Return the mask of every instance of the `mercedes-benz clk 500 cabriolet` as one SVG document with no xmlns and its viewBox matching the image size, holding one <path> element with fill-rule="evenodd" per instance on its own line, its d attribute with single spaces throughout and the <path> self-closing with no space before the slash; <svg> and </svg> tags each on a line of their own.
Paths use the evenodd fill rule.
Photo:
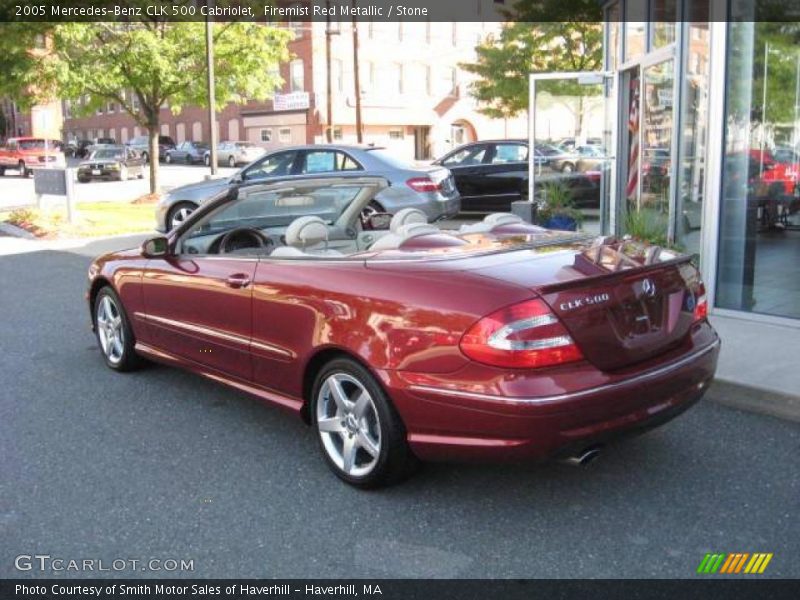
<svg viewBox="0 0 800 600">
<path fill-rule="evenodd" d="M 88 295 L 92 323 L 107 366 L 120 372 L 134 369 L 146 359 L 184 367 L 297 413 L 316 430 L 324 459 L 340 479 L 364 488 L 399 481 L 420 460 L 525 460 L 556 458 L 586 462 L 610 439 L 661 424 L 688 408 L 703 395 L 715 372 L 720 341 L 706 319 L 706 297 L 698 271 L 686 256 L 629 241 L 541 229 L 508 214 L 493 214 L 458 231 L 439 230 L 414 209 L 365 217 L 362 209 L 388 184 L 381 178 L 335 176 L 240 186 L 203 205 L 174 232 L 147 240 L 141 248 L 103 255 L 90 266 Z"/>
</svg>

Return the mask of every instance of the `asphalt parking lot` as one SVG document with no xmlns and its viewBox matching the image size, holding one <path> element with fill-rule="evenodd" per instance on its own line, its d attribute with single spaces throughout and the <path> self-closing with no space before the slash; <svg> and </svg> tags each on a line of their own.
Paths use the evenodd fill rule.
<svg viewBox="0 0 800 600">
<path fill-rule="evenodd" d="M 35 577 L 54 573 L 14 570 L 14 558 L 21 554 L 45 554 L 66 559 L 193 559 L 193 572 L 121 572 L 126 577 L 179 576 L 208 577 L 624 577 L 639 578 L 692 577 L 706 552 L 769 552 L 775 555 L 763 577 L 798 578 L 800 549 L 800 424 L 734 410 L 706 400 L 664 428 L 613 446 L 588 470 L 561 465 L 427 465 L 415 478 L 400 486 L 374 492 L 359 492 L 338 481 L 323 463 L 310 430 L 295 418 L 214 383 L 174 369 L 154 366 L 134 374 L 118 375 L 104 366 L 89 327 L 83 296 L 89 257 L 108 250 L 135 245 L 139 237 L 94 242 L 68 250 L 50 250 L 0 256 L 0 373 L 3 387 L 0 409 L 0 577 Z M 65 577 L 94 575 L 66 572 Z"/>
</svg>

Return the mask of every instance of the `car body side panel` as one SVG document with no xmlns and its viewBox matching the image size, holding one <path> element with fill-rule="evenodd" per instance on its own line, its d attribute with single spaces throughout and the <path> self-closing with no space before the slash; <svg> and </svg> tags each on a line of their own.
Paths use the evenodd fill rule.
<svg viewBox="0 0 800 600">
<path fill-rule="evenodd" d="M 467 360 L 457 347 L 463 332 L 479 318 L 497 308 L 533 296 L 529 290 L 492 281 L 466 273 L 454 273 L 437 281 L 418 274 L 369 274 L 361 261 L 331 261 L 262 259 L 257 269 L 254 286 L 253 340 L 254 376 L 256 382 L 293 396 L 301 395 L 304 368 L 316 352 L 329 348 L 338 348 L 356 357 L 373 369 L 406 370 L 431 373 L 453 372 L 464 366 Z"/>
</svg>

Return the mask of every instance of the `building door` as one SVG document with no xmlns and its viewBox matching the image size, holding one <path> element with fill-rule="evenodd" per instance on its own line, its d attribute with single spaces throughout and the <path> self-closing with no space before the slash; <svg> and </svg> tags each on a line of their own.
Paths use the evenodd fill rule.
<svg viewBox="0 0 800 600">
<path fill-rule="evenodd" d="M 616 178 L 616 122 L 619 114 L 616 109 L 617 83 L 611 73 L 604 72 L 534 74 L 530 75 L 529 145 L 532 149 L 528 155 L 527 196 L 534 198 L 539 207 L 539 222 L 545 226 L 562 227 L 565 221 L 574 223 L 584 231 L 597 234 L 606 233 L 614 228 L 609 221 L 611 192 Z"/>
<path fill-rule="evenodd" d="M 624 159 L 619 162 L 619 184 L 616 190 L 615 231 L 662 245 L 670 244 L 674 238 L 674 169 L 676 151 L 674 129 L 675 86 L 674 57 L 665 58 L 660 54 L 654 59 L 629 66 L 620 72 L 621 82 L 619 144 L 620 156 Z"/>
</svg>

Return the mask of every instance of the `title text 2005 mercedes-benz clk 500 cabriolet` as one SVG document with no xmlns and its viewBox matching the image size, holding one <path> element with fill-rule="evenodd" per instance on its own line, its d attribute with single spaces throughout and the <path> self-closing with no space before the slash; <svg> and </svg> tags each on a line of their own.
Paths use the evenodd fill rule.
<svg viewBox="0 0 800 600">
<path fill-rule="evenodd" d="M 375 213 L 363 222 L 362 209 L 387 183 L 380 178 L 332 176 L 283 180 L 237 188 L 207 203 L 168 236 L 149 239 L 140 248 L 101 256 L 90 266 L 88 298 L 94 328 L 107 365 L 119 371 L 134 369 L 144 358 L 188 368 L 297 413 L 316 429 L 324 458 L 340 479 L 365 488 L 399 481 L 418 460 L 524 460 L 555 457 L 587 460 L 610 438 L 662 424 L 699 400 L 714 375 L 720 340 L 706 319 L 706 297 L 698 272 L 686 256 L 624 240 L 544 230 L 508 214 L 495 214 L 457 231 L 444 231 L 426 223 L 424 213 L 408 208 L 392 216 Z"/>
</svg>

